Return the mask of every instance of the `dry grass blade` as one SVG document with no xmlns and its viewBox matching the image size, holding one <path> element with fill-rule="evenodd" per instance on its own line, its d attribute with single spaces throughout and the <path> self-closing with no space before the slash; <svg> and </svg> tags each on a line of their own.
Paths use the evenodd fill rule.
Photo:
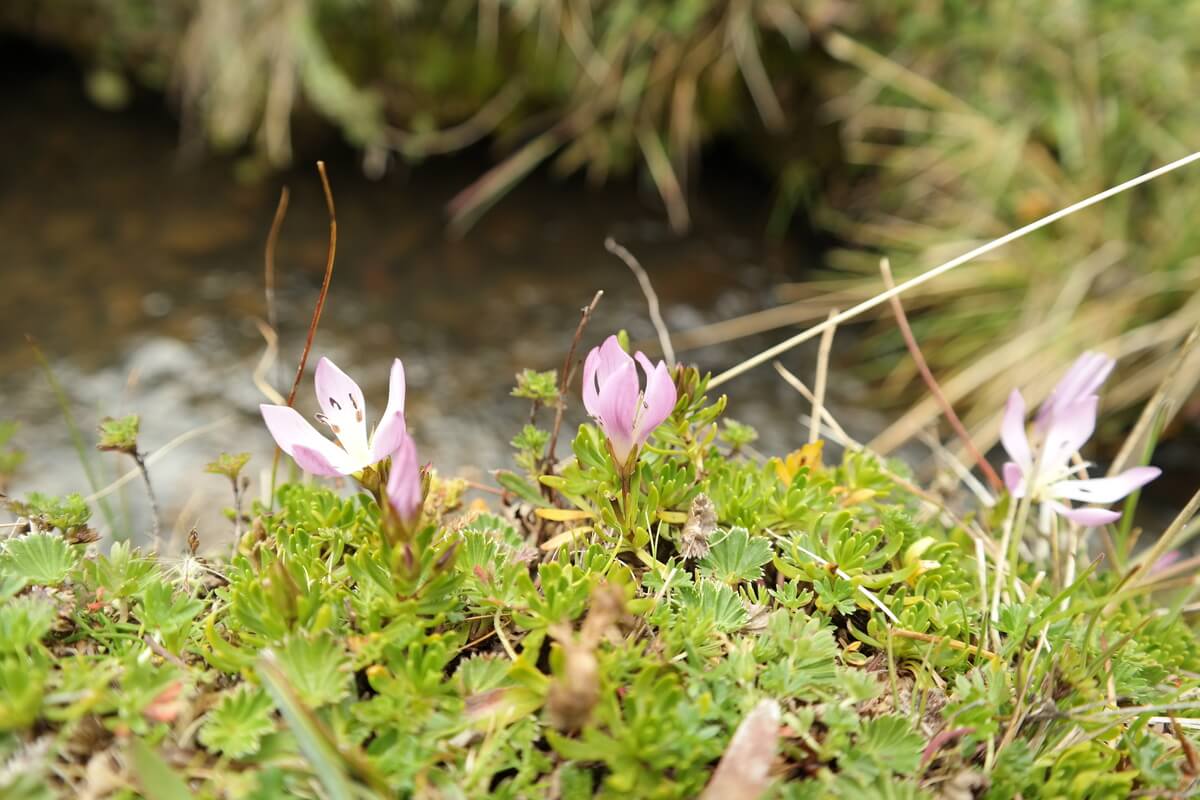
<svg viewBox="0 0 1200 800">
<path fill-rule="evenodd" d="M 673 339 L 679 351 L 693 350 L 727 342 L 822 318 L 828 307 L 824 302 L 798 301 L 677 332 Z"/>
<path fill-rule="evenodd" d="M 908 290 L 924 284 L 962 265 L 1075 213 L 1149 181 L 1200 160 L 1200 151 L 1197 151 L 1056 211 L 924 272 L 894 287 L 878 294 L 823 322 L 808 329 L 738 364 L 713 378 L 708 385 L 714 389 L 734 378 L 821 334 L 828 328 L 840 324 L 882 304 Z"/>
<path fill-rule="evenodd" d="M 987 479 L 993 491 L 1000 492 L 1003 487 L 1003 482 L 975 445 L 963 424 L 944 394 L 926 361 L 905 314 L 902 303 L 898 296 L 893 296 L 890 301 L 895 318 L 907 348 L 923 380 L 951 426 Z M 887 258 L 880 260 L 880 270 L 885 287 L 890 291 L 896 287 Z"/>
<path fill-rule="evenodd" d="M 830 326 L 824 332 L 819 345 L 813 404 L 813 423 L 810 428 L 808 443 L 813 444 L 819 440 L 821 423 L 825 404 L 825 398 L 829 367 L 829 360 L 836 326 Z M 837 309 L 831 309 L 828 317 L 831 321 L 837 314 Z"/>
<path fill-rule="evenodd" d="M 534 169 L 553 154 L 561 145 L 561 139 L 557 130 L 551 130 L 530 141 L 514 154 L 489 170 L 449 201 L 446 208 L 449 215 L 451 232 L 461 237 L 484 212 L 497 202 Z"/>
<path fill-rule="evenodd" d="M 255 317 L 254 321 L 266 343 L 266 347 L 252 374 L 252 378 L 255 385 L 272 403 L 279 405 L 286 404 L 286 400 L 271 384 L 266 378 L 266 374 L 275 363 L 278 352 L 278 335 L 275 328 Z"/>
<path fill-rule="evenodd" d="M 281 189 L 281 193 L 267 238 L 264 253 L 264 284 L 267 324 L 274 330 L 278 329 L 277 313 L 275 300 L 276 284 L 275 254 L 278 237 L 288 209 L 290 193 L 286 186 Z"/>
<path fill-rule="evenodd" d="M 1111 477 L 1123 471 L 1144 440 L 1156 419 L 1163 428 L 1168 424 L 1181 403 L 1191 393 L 1200 377 L 1200 364 L 1192 369 L 1186 369 L 1189 358 L 1200 337 L 1200 326 L 1195 326 L 1187 337 L 1150 400 L 1146 404 L 1133 430 L 1125 440 L 1120 450 L 1110 466 L 1107 474 Z"/>
<path fill-rule="evenodd" d="M 825 406 L 817 402 L 817 397 L 795 374 L 791 372 L 779 362 L 774 362 L 773 366 L 783 379 L 813 405 L 815 413 L 819 407 L 820 416 L 824 424 L 828 425 L 833 435 L 837 437 L 843 445 L 858 450 L 864 449 L 863 445 L 850 437 Z"/>
<path fill-rule="evenodd" d="M 401 152 L 410 157 L 422 158 L 451 153 L 473 145 L 494 132 L 497 126 L 516 109 L 524 95 L 524 88 L 521 80 L 514 80 L 507 84 L 472 116 L 458 125 L 438 131 L 415 133 L 394 129 L 389 131 L 390 144 Z"/>
<path fill-rule="evenodd" d="M 1155 543 L 1140 555 L 1124 582 L 1128 582 L 1148 571 L 1172 546 L 1188 524 L 1200 510 L 1200 490 L 1198 490 Z M 1130 585 L 1139 585 L 1143 581 L 1135 581 Z"/>
<path fill-rule="evenodd" d="M 652 178 L 664 203 L 672 230 L 681 234 L 690 227 L 690 216 L 681 184 L 668 155 L 657 133 L 647 128 L 642 128 L 638 130 L 637 140 Z"/>
<path fill-rule="evenodd" d="M 647 273 L 630 251 L 611 237 L 607 237 L 604 243 L 606 250 L 618 257 L 634 274 L 647 300 L 651 321 L 655 328 L 662 353 L 670 368 L 674 369 L 676 361 L 669 331 L 661 314 L 659 300 Z"/>
<path fill-rule="evenodd" d="M 231 422 L 235 417 L 227 415 L 212 422 L 184 432 L 180 434 L 152 453 L 145 458 L 145 466 L 149 467 L 166 457 L 172 451 L 185 443 L 219 428 Z M 85 497 L 86 502 L 95 502 L 103 499 L 119 489 L 126 484 L 141 477 L 142 473 L 140 468 L 136 467 L 128 471 L 106 486 Z"/>
</svg>

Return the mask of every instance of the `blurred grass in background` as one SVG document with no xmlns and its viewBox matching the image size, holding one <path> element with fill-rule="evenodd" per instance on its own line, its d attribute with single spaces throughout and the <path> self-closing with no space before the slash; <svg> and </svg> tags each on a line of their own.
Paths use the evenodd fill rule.
<svg viewBox="0 0 1200 800">
<path fill-rule="evenodd" d="M 133 81 L 164 89 L 178 105 L 185 151 L 234 150 L 250 174 L 289 162 L 296 119 L 326 118 L 363 152 L 367 172 L 383 172 L 392 158 L 417 161 L 489 141 L 497 165 L 460 193 L 448 208 L 452 227 L 462 231 L 532 170 L 546 164 L 563 173 L 583 172 L 593 184 L 635 173 L 655 188 L 675 229 L 689 226 L 687 198 L 705 143 L 731 141 L 776 185 L 775 215 L 763 225 L 778 235 L 800 214 L 841 244 L 829 253 L 827 271 L 779 291 L 788 303 L 768 313 L 680 336 L 682 346 L 815 319 L 879 291 L 878 257 L 888 255 L 900 279 L 1198 147 L 1200 110 L 1195 102 L 1200 1 L 1152 0 L 970 2 L 966 0 L 274 0 L 17 1 L 0 8 L 0 27 L 74 50 L 90 66 L 89 89 L 101 105 L 121 106 Z M 1200 317 L 1196 173 L 1186 170 L 1090 209 L 905 296 L 927 358 L 985 443 L 994 437 L 995 410 L 1011 386 L 1026 385 L 1031 403 L 1048 391 L 1062 365 L 1089 347 L 1125 357 L 1109 402 L 1124 407 L 1145 399 L 1170 368 L 1170 354 Z M 889 318 L 863 344 L 865 374 L 886 383 L 882 397 L 911 401 L 924 394 Z M 892 450 L 938 415 L 932 403 L 921 402 L 874 444 Z M 1200 374 L 1200 358 L 1183 367 Z"/>
</svg>

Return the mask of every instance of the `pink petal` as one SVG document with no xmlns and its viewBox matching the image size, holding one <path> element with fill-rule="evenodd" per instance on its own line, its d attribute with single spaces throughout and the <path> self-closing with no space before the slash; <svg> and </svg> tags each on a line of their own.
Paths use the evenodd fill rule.
<svg viewBox="0 0 1200 800">
<path fill-rule="evenodd" d="M 348 452 L 365 455 L 368 451 L 365 415 L 365 401 L 360 387 L 328 358 L 322 357 L 318 363 L 315 373 L 315 387 L 318 401 L 328 423 L 341 444 Z"/>
<path fill-rule="evenodd" d="M 391 455 L 399 447 L 402 437 L 406 430 L 406 424 L 404 415 L 406 388 L 405 375 L 402 363 L 399 359 L 395 359 L 392 365 L 389 382 L 389 395 L 387 404 L 382 417 L 372 436 L 370 450 L 373 462 L 377 462 Z"/>
<path fill-rule="evenodd" d="M 1032 458 L 1025 428 L 1025 416 L 1026 408 L 1024 400 L 1019 390 L 1014 389 L 1010 394 L 1006 406 L 1002 423 L 1000 436 L 1003 447 L 1016 464 L 1023 472 L 1032 469 Z"/>
<path fill-rule="evenodd" d="M 606 377 L 618 371 L 628 364 L 632 364 L 633 360 L 626 351 L 622 348 L 618 339 L 615 335 L 610 335 L 602 344 L 599 349 L 599 381 L 603 382 Z"/>
<path fill-rule="evenodd" d="M 582 397 L 585 409 L 591 417 L 599 417 L 599 393 L 597 383 L 597 371 L 599 367 L 600 353 L 600 347 L 594 347 L 589 352 L 585 360 L 583 371 Z"/>
<path fill-rule="evenodd" d="M 1062 504 L 1054 503 L 1053 507 L 1055 511 L 1064 517 L 1084 527 L 1094 527 L 1111 523 L 1115 521 L 1121 517 L 1121 513 L 1106 509 L 1086 507 L 1082 508 L 1071 508 Z"/>
<path fill-rule="evenodd" d="M 1110 503 L 1122 499 L 1137 489 L 1158 477 L 1161 473 L 1160 469 L 1153 467 L 1135 467 L 1110 478 L 1098 478 L 1078 480 L 1065 480 L 1055 483 L 1051 488 L 1052 497 L 1069 499 L 1087 503 Z"/>
<path fill-rule="evenodd" d="M 383 418 L 373 434 L 370 447 L 370 455 L 371 463 L 377 463 L 394 454 L 401 444 L 406 433 L 406 420 L 403 411 L 398 411 Z"/>
<path fill-rule="evenodd" d="M 1066 467 L 1073 453 L 1078 452 L 1094 432 L 1097 413 L 1098 398 L 1093 395 L 1081 399 L 1057 411 L 1050 421 L 1043 450 L 1043 461 L 1040 467 L 1040 473 L 1044 475 L 1056 472 Z"/>
<path fill-rule="evenodd" d="M 365 413 L 365 403 L 363 394 L 358 384 L 326 357 L 321 357 L 315 371 L 315 388 L 317 399 L 325 415 L 330 418 L 347 415 L 362 417 Z"/>
<path fill-rule="evenodd" d="M 583 376 L 583 400 L 585 408 L 591 416 L 597 419 L 601 417 L 600 391 L 610 378 L 632 363 L 632 359 L 621 346 L 616 336 L 610 335 L 602 344 L 592 349 L 585 360 Z"/>
<path fill-rule="evenodd" d="M 677 391 L 669 369 L 663 360 L 654 365 L 639 351 L 635 356 L 646 374 L 647 382 L 634 432 L 634 440 L 639 447 L 646 442 L 653 431 L 671 415 L 677 400 Z"/>
<path fill-rule="evenodd" d="M 607 436 L 619 461 L 623 462 L 635 445 L 634 436 L 634 425 L 640 394 L 636 369 L 631 360 L 600 383 L 596 418 Z"/>
<path fill-rule="evenodd" d="M 313 471 L 317 474 L 347 474 L 341 467 L 345 467 L 346 453 L 323 436 L 294 409 L 286 406 L 262 404 L 260 410 L 267 426 L 279 447 L 298 461 L 297 448 L 302 448 L 320 456 L 320 462 L 312 462 L 321 469 L 320 464 L 328 465 L 333 473 Z"/>
<path fill-rule="evenodd" d="M 1002 468 L 1005 484 L 1012 496 L 1020 498 L 1024 496 L 1024 475 L 1020 466 L 1013 462 L 1006 462 Z"/>
<path fill-rule="evenodd" d="M 416 520 L 420 513 L 422 502 L 422 477 L 420 471 L 414 442 L 411 436 L 403 434 L 398 448 L 393 455 L 386 490 L 388 500 L 400 518 L 406 523 L 410 524 Z"/>
<path fill-rule="evenodd" d="M 1049 426 L 1052 418 L 1076 402 L 1096 393 L 1113 369 L 1115 361 L 1104 354 L 1092 352 L 1084 352 L 1072 365 L 1060 380 L 1039 410 L 1036 426 L 1039 430 L 1043 430 Z"/>
<path fill-rule="evenodd" d="M 311 474 L 324 477 L 331 477 L 349 474 L 358 470 L 338 468 L 321 452 L 303 445 L 295 445 L 292 456 L 301 469 Z"/>
</svg>

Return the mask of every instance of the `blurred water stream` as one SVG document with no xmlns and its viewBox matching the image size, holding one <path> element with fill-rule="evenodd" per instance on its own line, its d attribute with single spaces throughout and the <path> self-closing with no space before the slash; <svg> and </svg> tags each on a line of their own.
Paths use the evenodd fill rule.
<svg viewBox="0 0 1200 800">
<path fill-rule="evenodd" d="M 90 447 L 101 415 L 142 414 L 144 448 L 153 451 L 181 433 L 227 419 L 164 457 L 152 470 L 170 528 L 226 529 L 218 514 L 228 488 L 201 467 L 221 450 L 252 452 L 257 467 L 268 465 L 272 447 L 256 410 L 263 398 L 251 378 L 265 345 L 254 320 L 264 317 L 263 247 L 281 184 L 290 185 L 293 197 L 278 249 L 279 385 L 290 382 L 324 267 L 328 223 L 315 171 L 310 166 L 259 182 L 238 181 L 236 161 L 221 157 L 181 164 L 175 123 L 151 97 L 116 115 L 91 107 L 69 65 L 38 64 L 4 87 L 0 113 L 0 241 L 4 242 L 0 307 L 0 417 L 23 423 L 17 441 L 30 458 L 11 490 L 89 491 L 66 425 L 24 338 L 35 336 L 62 384 Z M 362 383 L 372 409 L 382 409 L 390 358 L 401 356 L 409 374 L 409 418 L 424 460 L 477 479 L 510 462 L 507 442 L 528 417 L 528 404 L 508 396 L 514 373 L 526 366 L 547 369 L 559 366 L 583 306 L 598 288 L 606 291 L 583 345 L 623 326 L 636 338 L 653 338 L 643 296 L 627 269 L 602 246 L 610 234 L 634 251 L 651 275 L 670 327 L 681 329 L 761 308 L 770 302 L 770 286 L 807 257 L 796 243 L 766 244 L 762 233 L 770 199 L 755 182 L 717 175 L 694 200 L 695 232 L 682 240 L 669 234 L 651 198 L 626 185 L 591 193 L 577 181 L 529 180 L 460 241 L 446 238 L 442 206 L 487 163 L 472 155 L 367 181 L 350 151 L 333 140 L 299 144 L 300 152 L 327 158 L 338 210 L 339 244 L 335 277 L 312 359 L 327 353 Z M 732 385 L 731 416 L 758 426 L 774 452 L 796 446 L 806 435 L 795 420 L 805 406 L 769 369 Z M 686 354 L 717 371 L 762 347 L 760 338 Z M 135 529 L 145 529 L 146 515 L 140 484 L 130 483 L 122 500 Z M 108 454 L 93 454 L 108 480 L 132 465 Z M 859 391 L 841 375 L 832 388 L 833 402 L 843 405 Z M 874 414 L 860 414 L 847 421 L 861 432 L 875 427 Z M 315 409 L 308 377 L 298 397 L 302 411 Z M 812 371 L 805 352 L 788 360 L 800 372 Z"/>
</svg>

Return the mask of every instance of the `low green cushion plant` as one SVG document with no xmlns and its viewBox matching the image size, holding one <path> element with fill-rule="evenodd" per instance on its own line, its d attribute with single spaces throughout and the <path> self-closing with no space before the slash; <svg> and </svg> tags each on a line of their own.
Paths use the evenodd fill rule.
<svg viewBox="0 0 1200 800">
<path fill-rule="evenodd" d="M 783 458 L 763 459 L 750 449 L 754 431 L 723 418 L 727 400 L 708 397 L 706 376 L 682 366 L 644 396 L 673 400 L 656 427 L 634 413 L 632 450 L 613 450 L 619 421 L 604 411 L 606 372 L 588 359 L 600 423 L 579 426 L 569 458 L 555 464 L 537 417 L 514 440 L 518 470 L 498 473 L 496 495 L 467 501 L 464 482 L 417 469 L 414 453 L 354 473 L 362 490 L 349 492 L 310 481 L 285 483 L 252 510 L 228 557 L 154 555 L 122 542 L 101 551 L 86 537 L 87 510 L 80 500 L 32 496 L 0 545 L 0 797 L 407 798 L 733 797 L 817 798 L 1181 796 L 1195 785 L 1200 647 L 1184 615 L 1195 581 L 1139 562 L 1121 545 L 1068 580 L 1059 562 L 1047 562 L 1032 531 L 1006 550 L 1000 533 L 1029 511 L 1029 498 L 963 512 L 916 485 L 904 465 L 852 448 L 828 464 L 817 441 Z M 518 393 L 546 412 L 560 400 L 554 378 L 523 375 Z M 238 486 L 242 457 L 228 457 L 211 469 Z M 405 481 L 419 488 L 417 508 L 398 505 Z"/>
</svg>

